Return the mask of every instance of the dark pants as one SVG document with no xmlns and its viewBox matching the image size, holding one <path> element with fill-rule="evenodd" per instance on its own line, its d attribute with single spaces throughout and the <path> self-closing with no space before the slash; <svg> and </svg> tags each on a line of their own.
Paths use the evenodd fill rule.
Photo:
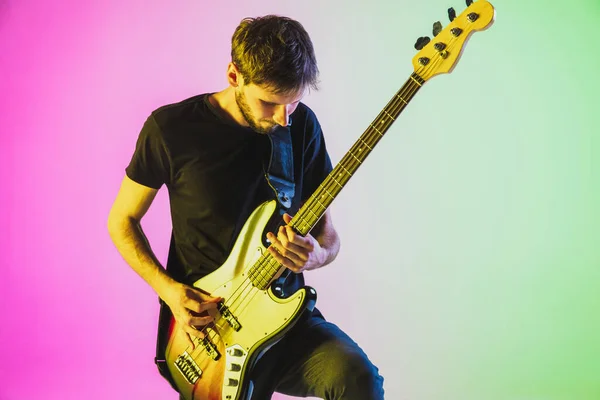
<svg viewBox="0 0 600 400">
<path fill-rule="evenodd" d="M 251 400 L 270 400 L 273 393 L 277 392 L 297 397 L 316 397 L 328 400 L 379 400 L 384 399 L 383 380 L 378 371 L 358 345 L 336 325 L 326 321 L 316 309 L 312 316 L 301 319 L 289 333 L 266 353 L 257 363 L 251 374 L 254 387 Z"/>
</svg>

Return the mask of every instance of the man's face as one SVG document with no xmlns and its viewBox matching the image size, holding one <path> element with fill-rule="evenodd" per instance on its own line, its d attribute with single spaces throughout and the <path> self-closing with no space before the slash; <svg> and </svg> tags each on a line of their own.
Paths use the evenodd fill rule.
<svg viewBox="0 0 600 400">
<path fill-rule="evenodd" d="M 304 96 L 305 90 L 298 93 L 281 95 L 254 84 L 245 85 L 243 84 L 236 88 L 235 93 L 236 102 L 242 114 L 248 123 L 251 129 L 258 133 L 265 134 L 271 133 L 275 129 L 277 125 L 286 126 L 289 124 L 289 117 L 295 110 L 298 104 Z"/>
</svg>

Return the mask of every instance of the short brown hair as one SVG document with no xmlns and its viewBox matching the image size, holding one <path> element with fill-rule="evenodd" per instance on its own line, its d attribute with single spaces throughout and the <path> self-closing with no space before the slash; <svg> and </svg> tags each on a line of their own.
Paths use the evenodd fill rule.
<svg viewBox="0 0 600 400">
<path fill-rule="evenodd" d="M 308 87 L 318 91 L 318 70 L 312 42 L 308 34 L 300 23 L 290 18 L 276 15 L 269 15 L 261 17 L 243 19 L 233 34 L 231 56 L 234 63 L 242 75 L 246 84 L 253 83 L 259 85 L 263 85 L 277 93 L 292 93 Z"/>
</svg>

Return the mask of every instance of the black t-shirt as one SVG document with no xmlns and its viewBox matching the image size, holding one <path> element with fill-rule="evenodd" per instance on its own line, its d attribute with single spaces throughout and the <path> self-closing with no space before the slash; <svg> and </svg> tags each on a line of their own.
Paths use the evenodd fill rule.
<svg viewBox="0 0 600 400">
<path fill-rule="evenodd" d="M 208 94 L 202 94 L 177 103 L 164 106 L 152 112 L 141 129 L 133 156 L 126 170 L 127 177 L 144 186 L 159 189 L 164 183 L 168 189 L 173 227 L 167 268 L 174 278 L 189 284 L 218 268 L 225 262 L 243 225 L 254 209 L 263 202 L 275 198 L 264 177 L 264 166 L 268 165 L 271 148 L 269 138 L 221 117 L 208 100 Z M 311 109 L 301 102 L 291 117 L 291 128 L 296 190 L 292 208 L 293 213 L 312 194 L 332 169 L 319 122 Z"/>
</svg>

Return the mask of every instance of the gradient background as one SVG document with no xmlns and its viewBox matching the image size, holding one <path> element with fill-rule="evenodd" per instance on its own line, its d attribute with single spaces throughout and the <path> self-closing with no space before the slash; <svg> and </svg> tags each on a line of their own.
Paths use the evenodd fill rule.
<svg viewBox="0 0 600 400">
<path fill-rule="evenodd" d="M 600 400 L 600 189 L 598 124 L 600 80 L 599 32 L 600 4 L 597 0 L 539 3 L 497 0 L 497 21 L 489 30 L 474 34 L 454 72 L 429 81 L 331 208 L 343 243 L 336 263 L 306 276 L 319 293 L 318 307 L 360 343 L 385 376 L 386 399 L 437 400 Z M 199 93 L 223 89 L 231 35 L 242 17 L 276 13 L 291 16 L 303 23 L 313 39 L 321 71 L 322 89 L 305 99 L 320 117 L 334 164 L 338 161 L 412 72 L 413 43 L 418 36 L 429 35 L 436 19 L 447 25 L 446 8 L 464 11 L 464 2 L 395 0 L 362 2 L 345 0 L 315 1 L 104 1 L 100 2 L 0 0 L 0 227 L 0 313 L 0 400 L 43 399 L 176 399 L 175 394 L 154 369 L 153 356 L 158 305 L 155 294 L 122 260 L 107 234 L 106 219 L 145 118 L 155 108 Z M 166 260 L 170 227 L 167 196 L 163 187 L 142 224 L 159 259 Z"/>
</svg>

